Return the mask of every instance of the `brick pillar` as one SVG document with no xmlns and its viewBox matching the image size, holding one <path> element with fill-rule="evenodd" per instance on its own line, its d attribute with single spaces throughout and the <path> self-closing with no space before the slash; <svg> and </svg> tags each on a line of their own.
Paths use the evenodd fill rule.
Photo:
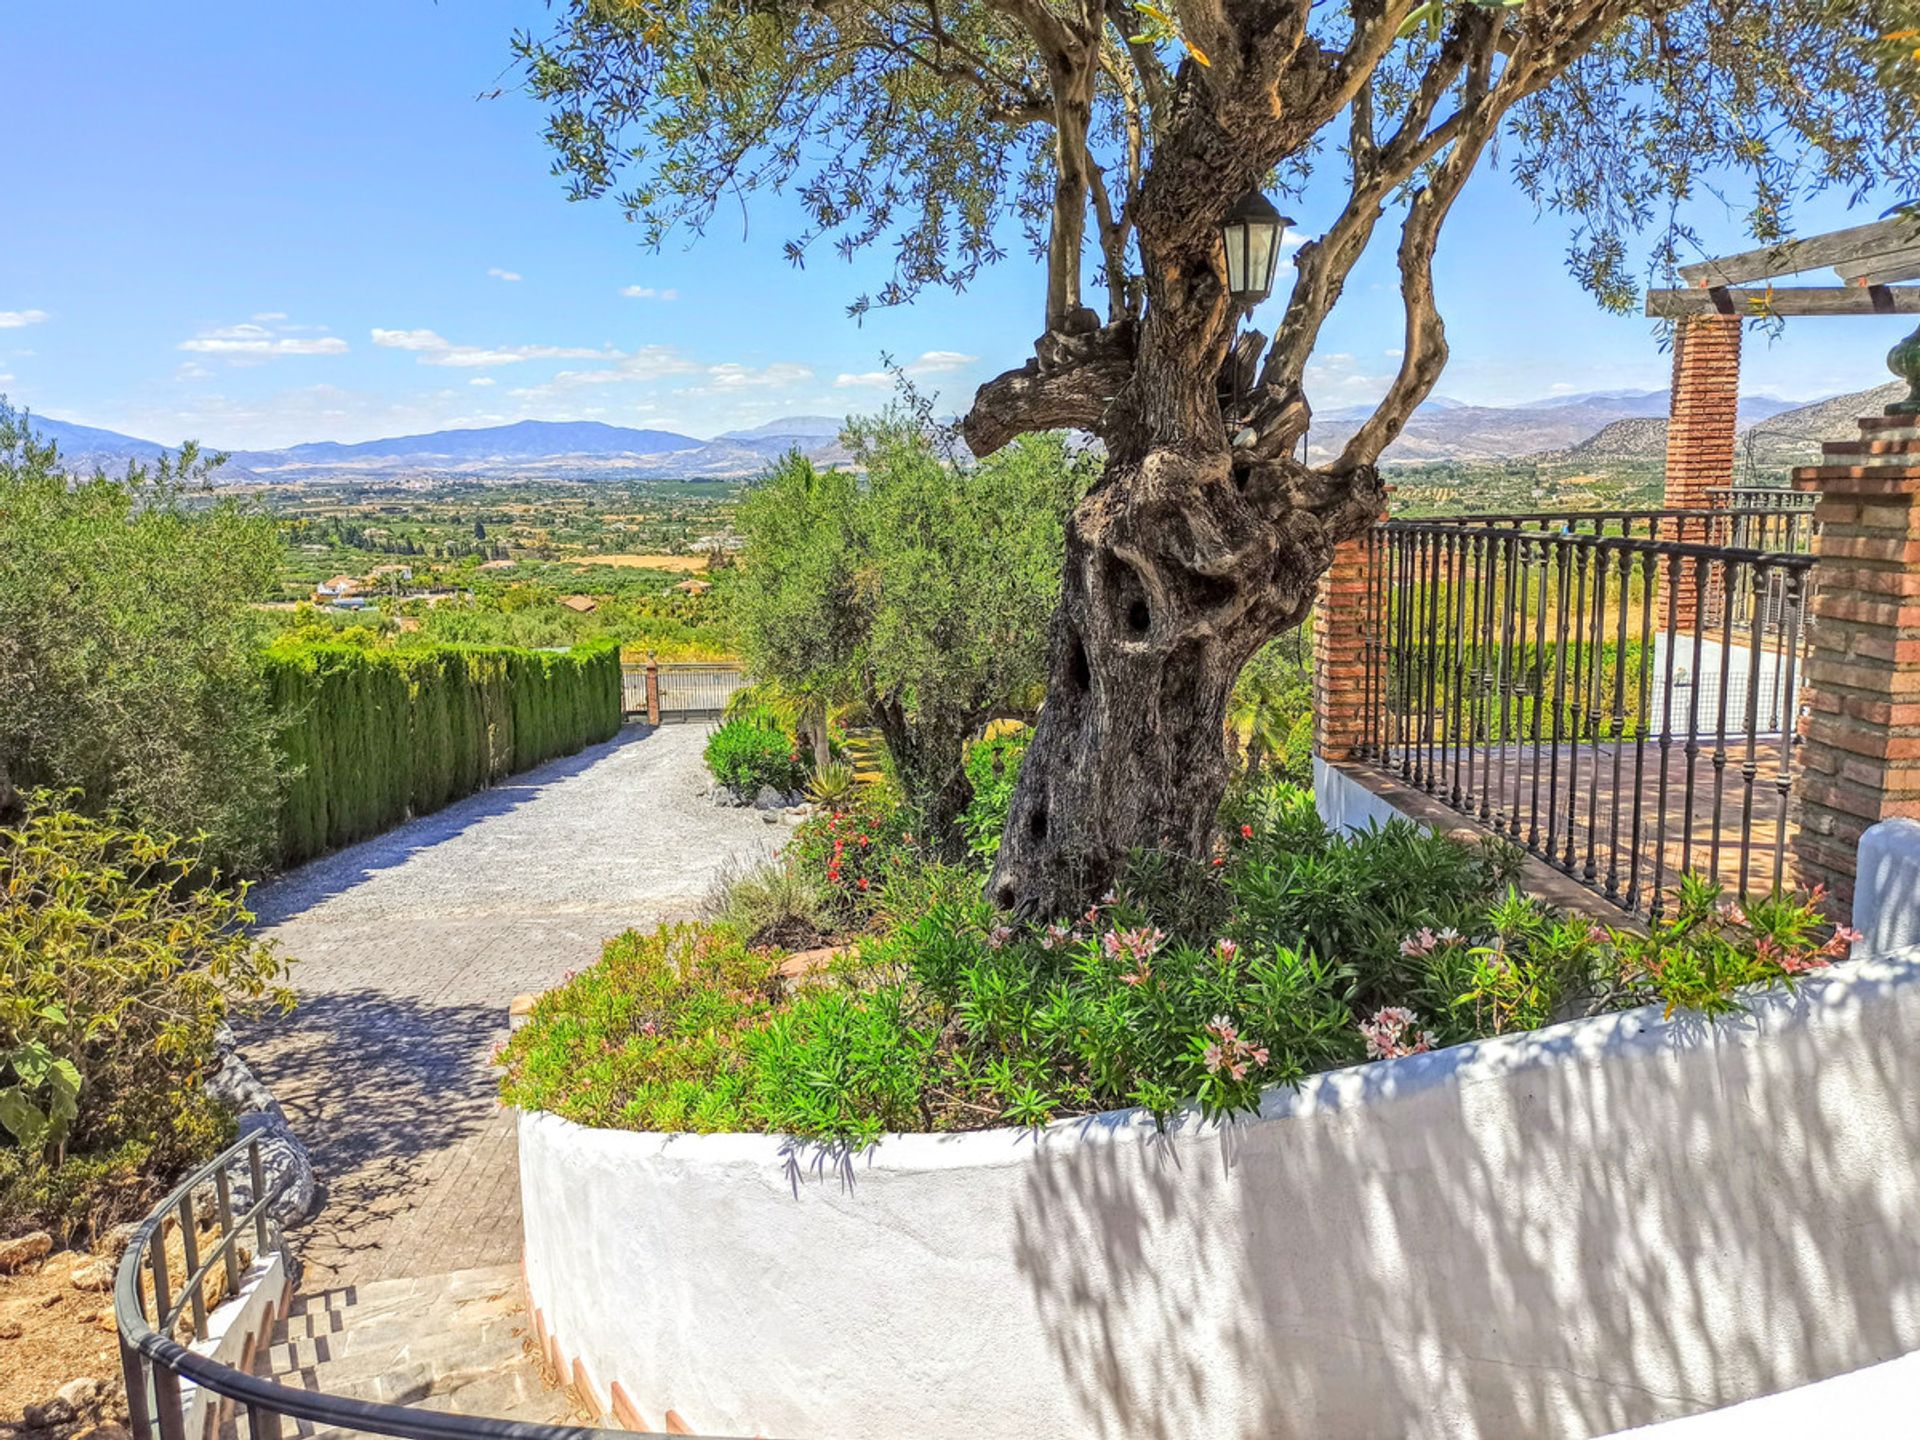
<svg viewBox="0 0 1920 1440">
<path fill-rule="evenodd" d="M 645 689 L 647 721 L 650 725 L 658 726 L 661 722 L 659 678 L 659 669 L 655 653 L 648 651 L 645 675 Z"/>
<path fill-rule="evenodd" d="M 1366 535 L 1336 545 L 1331 565 L 1318 582 L 1313 618 L 1314 634 L 1312 697 L 1314 724 L 1314 754 L 1326 760 L 1350 760 L 1367 741 L 1367 673 L 1371 638 L 1374 552 Z"/>
<path fill-rule="evenodd" d="M 1795 488 L 1821 493 L 1813 515 L 1820 529 L 1811 650 L 1806 669 L 1808 714 L 1802 729 L 1799 823 L 1794 845 L 1799 884 L 1825 883 L 1834 894 L 1836 915 L 1847 915 L 1853 891 L 1859 838 L 1867 827 L 1884 818 L 1920 816 L 1920 504 L 1920 416 L 1891 415 L 1860 420 L 1861 440 L 1827 443 L 1823 464 L 1794 471 Z"/>
<path fill-rule="evenodd" d="M 1740 376 L 1741 317 L 1709 314 L 1681 316 L 1675 327 L 1663 504 L 1666 509 L 1708 509 L 1708 490 L 1733 483 Z M 1663 596 L 1668 613 L 1663 617 L 1677 629 L 1691 634 L 1696 611 L 1697 586 L 1692 565 L 1684 565 L 1678 583 Z M 1665 527 L 1667 539 L 1699 543 L 1715 541 L 1710 521 L 1673 522 Z"/>
</svg>

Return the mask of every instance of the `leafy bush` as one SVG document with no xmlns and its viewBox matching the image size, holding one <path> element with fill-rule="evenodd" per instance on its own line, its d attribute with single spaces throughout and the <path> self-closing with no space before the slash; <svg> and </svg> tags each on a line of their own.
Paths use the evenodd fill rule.
<svg viewBox="0 0 1920 1440">
<path fill-rule="evenodd" d="M 765 786 L 785 794 L 798 790 L 805 782 L 808 765 L 796 738 L 752 713 L 725 722 L 712 733 L 705 750 L 705 763 L 717 782 L 742 798 L 752 798 Z"/>
<path fill-rule="evenodd" d="M 7 813 L 13 790 L 42 786 L 79 791 L 78 807 L 94 815 L 113 810 L 150 829 L 205 835 L 205 859 L 229 870 L 250 871 L 269 861 L 280 768 L 275 721 L 256 662 L 258 616 L 251 603 L 272 592 L 281 549 L 270 520 L 235 500 L 201 501 L 212 466 L 191 445 L 150 467 L 130 466 L 123 477 L 70 478 L 52 445 L 35 441 L 24 418 L 0 400 L 0 815 Z"/>
<path fill-rule="evenodd" d="M 1033 731 L 1023 729 L 985 739 L 972 746 L 966 758 L 966 772 L 973 795 L 959 823 L 970 853 L 990 860 L 997 856 L 1019 771 Z"/>
<path fill-rule="evenodd" d="M 432 811 L 518 771 L 616 735 L 622 718 L 622 679 L 617 647 L 600 642 L 561 653 L 445 646 L 400 650 L 338 644 L 273 646 L 263 662 L 291 777 L 281 806 L 277 858 L 288 865 L 380 832 L 409 817 Z"/>
<path fill-rule="evenodd" d="M 192 882 L 205 863 L 199 846 L 74 814 L 45 792 L 35 792 L 18 827 L 0 830 L 0 1232 L 37 1223 L 66 1233 L 134 1213 L 178 1172 L 225 1141 L 231 1122 L 200 1084 L 220 1027 L 234 1009 L 291 1000 L 279 984 L 284 967 L 275 950 L 245 935 L 244 892 Z"/>
<path fill-rule="evenodd" d="M 878 786 L 861 789 L 847 807 L 811 814 L 796 827 L 783 855 L 817 891 L 830 926 L 844 930 L 864 930 L 881 911 L 886 886 L 926 863 L 925 846 L 915 839 L 912 812 L 889 790 Z"/>
</svg>

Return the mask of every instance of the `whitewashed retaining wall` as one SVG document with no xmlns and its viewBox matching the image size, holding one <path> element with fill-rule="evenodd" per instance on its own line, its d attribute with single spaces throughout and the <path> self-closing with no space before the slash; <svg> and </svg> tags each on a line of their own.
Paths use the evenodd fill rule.
<svg viewBox="0 0 1920 1440">
<path fill-rule="evenodd" d="M 1854 963 L 1737 1023 L 1711 1027 L 1642 1010 L 1316 1078 L 1298 1092 L 1274 1092 L 1260 1117 L 1223 1127 L 1189 1121 L 1164 1137 L 1136 1113 L 1061 1124 L 1044 1131 L 896 1137 L 850 1158 L 764 1136 L 667 1137 L 585 1129 L 545 1114 L 520 1119 L 527 1281 L 549 1349 L 633 1424 L 678 1420 L 700 1433 L 809 1437 L 1219 1437 L 1589 1436 L 1783 1389 L 1920 1347 L 1920 958 Z"/>
</svg>

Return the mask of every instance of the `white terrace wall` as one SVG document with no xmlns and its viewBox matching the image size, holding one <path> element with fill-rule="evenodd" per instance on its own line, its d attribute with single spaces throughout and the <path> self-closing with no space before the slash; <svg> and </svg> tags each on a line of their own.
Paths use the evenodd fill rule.
<svg viewBox="0 0 1920 1440">
<path fill-rule="evenodd" d="M 666 1137 L 585 1129 L 538 1113 L 520 1120 L 527 1279 L 543 1332 L 604 1400 L 617 1380 L 628 1421 L 660 1425 L 668 1408 L 698 1433 L 808 1437 L 1309 1437 L 1594 1435 L 1795 1385 L 1920 1347 L 1920 959 L 1855 962 L 1738 1022 L 1708 1027 L 1642 1010 L 1326 1076 L 1271 1096 L 1261 1117 L 1222 1127 L 1189 1121 L 1164 1137 L 1134 1113 L 1018 1131 L 892 1138 L 852 1157 L 757 1136 Z"/>
</svg>

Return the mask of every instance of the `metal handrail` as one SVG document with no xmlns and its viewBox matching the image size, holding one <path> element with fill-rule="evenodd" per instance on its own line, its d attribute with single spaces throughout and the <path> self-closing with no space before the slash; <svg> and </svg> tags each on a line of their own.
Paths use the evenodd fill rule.
<svg viewBox="0 0 1920 1440">
<path fill-rule="evenodd" d="M 171 1332 L 190 1310 L 196 1339 L 207 1338 L 202 1285 L 215 1266 L 225 1264 L 230 1287 L 238 1294 L 241 1279 L 234 1247 L 251 1231 L 262 1255 L 278 1240 L 268 1209 L 276 1195 L 266 1191 L 257 1136 L 236 1142 L 184 1180 L 137 1226 L 119 1264 L 114 1287 L 114 1306 L 132 1431 L 137 1440 L 199 1440 L 187 1435 L 180 1383 L 183 1379 L 246 1408 L 250 1440 L 279 1440 L 282 1418 L 415 1440 L 630 1440 L 633 1432 L 459 1415 L 296 1388 L 241 1371 L 178 1343 Z M 203 1261 L 196 1254 L 194 1192 L 212 1184 L 221 1235 Z M 164 1226 L 176 1217 L 183 1228 L 189 1272 L 177 1298 L 173 1295 L 166 1270 Z M 229 1171 L 244 1153 L 253 1189 L 253 1203 L 237 1216 L 232 1207 Z M 143 1265 L 152 1277 L 159 1328 L 151 1324 L 140 1282 Z"/>
</svg>

